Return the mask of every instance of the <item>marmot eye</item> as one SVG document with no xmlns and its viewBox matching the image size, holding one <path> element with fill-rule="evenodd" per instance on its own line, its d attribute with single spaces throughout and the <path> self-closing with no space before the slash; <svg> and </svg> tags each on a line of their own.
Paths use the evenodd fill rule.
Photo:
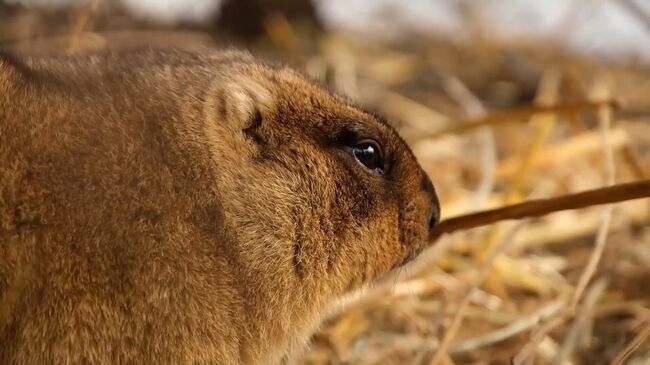
<svg viewBox="0 0 650 365">
<path fill-rule="evenodd" d="M 352 147 L 352 152 L 356 160 L 362 165 L 368 169 L 378 174 L 384 174 L 384 163 L 381 149 L 375 141 L 371 140 L 365 140 L 358 143 Z"/>
</svg>

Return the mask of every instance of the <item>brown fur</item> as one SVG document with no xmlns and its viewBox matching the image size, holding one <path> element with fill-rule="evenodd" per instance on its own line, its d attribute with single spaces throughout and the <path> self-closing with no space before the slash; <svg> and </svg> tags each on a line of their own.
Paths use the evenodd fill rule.
<svg viewBox="0 0 650 365">
<path fill-rule="evenodd" d="M 403 141 L 386 123 L 288 69 L 264 66 L 242 52 L 139 51 L 75 57 L 20 59 L 0 55 L 0 364 L 107 364 L 130 363 L 203 364 L 273 364 L 302 345 L 327 311 L 340 297 L 413 258 L 422 249 L 431 219 L 437 221 L 438 207 L 432 185 Z M 381 144 L 390 166 L 384 177 L 370 174 L 353 157 L 348 146 L 356 138 L 373 138 Z"/>
</svg>

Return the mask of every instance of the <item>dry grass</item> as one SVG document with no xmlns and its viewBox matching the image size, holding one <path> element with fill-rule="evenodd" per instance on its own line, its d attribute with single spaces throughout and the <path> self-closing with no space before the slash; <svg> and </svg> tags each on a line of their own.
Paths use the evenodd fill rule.
<svg viewBox="0 0 650 365">
<path fill-rule="evenodd" d="M 638 65 L 609 65 L 563 53 L 549 45 L 497 44 L 485 39 L 455 43 L 418 36 L 400 45 L 380 45 L 345 35 L 325 33 L 314 39 L 304 39 L 301 31 L 277 13 L 264 24 L 267 35 L 250 47 L 257 53 L 288 62 L 389 117 L 407 140 L 436 185 L 443 205 L 443 218 L 535 199 L 555 197 L 610 185 L 647 179 L 650 174 L 650 67 Z M 314 337 L 311 348 L 299 362 L 303 364 L 650 364 L 650 204 L 647 198 L 623 203 L 561 212 L 519 222 L 503 221 L 490 227 L 459 231 L 441 238 L 396 280 L 371 287 L 365 297 L 334 314 Z M 110 21 L 96 14 L 103 10 L 98 1 L 59 21 L 39 22 L 45 18 L 37 12 L 20 12 L 0 17 L 0 40 L 26 52 L 68 51 L 73 52 L 147 44 L 186 47 L 215 41 L 201 33 L 131 32 L 144 27 L 131 20 Z"/>
</svg>

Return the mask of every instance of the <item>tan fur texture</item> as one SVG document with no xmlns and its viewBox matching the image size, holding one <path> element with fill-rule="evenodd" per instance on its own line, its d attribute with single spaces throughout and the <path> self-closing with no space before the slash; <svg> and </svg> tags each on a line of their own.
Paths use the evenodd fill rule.
<svg viewBox="0 0 650 365">
<path fill-rule="evenodd" d="M 74 57 L 18 58 L 0 54 L 0 364 L 275 364 L 303 345 L 336 299 L 410 260 L 421 251 L 430 225 L 436 222 L 439 209 L 433 186 L 404 142 L 385 122 L 286 68 L 263 65 L 246 53 L 209 51 L 193 52 L 147 50 Z M 367 137 L 381 144 L 388 166 L 383 176 L 372 173 L 355 160 L 350 146 Z"/>
</svg>

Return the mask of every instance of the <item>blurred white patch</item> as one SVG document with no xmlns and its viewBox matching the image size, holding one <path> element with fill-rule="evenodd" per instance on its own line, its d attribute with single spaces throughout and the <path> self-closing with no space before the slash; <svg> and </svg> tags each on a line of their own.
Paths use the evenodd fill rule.
<svg viewBox="0 0 650 365">
<path fill-rule="evenodd" d="M 72 6 L 76 7 L 85 4 L 88 0 L 4 0 L 8 4 L 21 4 L 26 7 L 35 7 L 52 8 L 54 9 L 67 7 Z"/>
<path fill-rule="evenodd" d="M 454 0 L 413 0 L 409 1 L 395 0 L 316 0 L 317 8 L 319 15 L 327 27 L 334 29 L 341 29 L 350 30 L 372 36 L 389 37 L 397 36 L 405 29 L 424 31 L 448 31 L 458 30 L 462 25 L 462 19 L 460 19 L 456 10 L 458 2 Z"/>
<path fill-rule="evenodd" d="M 635 57 L 650 61 L 650 30 L 644 21 L 650 14 L 650 0 L 550 0 L 544 1 L 522 0 L 492 0 L 488 1 L 442 0 L 313 0 L 324 23 L 329 29 L 358 32 L 373 38 L 392 38 L 404 35 L 406 30 L 437 33 L 450 36 L 463 35 L 468 27 L 460 4 L 465 3 L 465 8 L 471 8 L 480 20 L 480 27 L 488 37 L 529 39 L 531 43 L 556 42 L 581 52 L 613 59 Z M 164 23 L 200 23 L 210 19 L 218 12 L 223 0 L 118 0 L 134 15 Z M 89 0 L 3 0 L 9 3 L 54 8 L 66 6 L 79 6 Z M 621 5 L 624 1 L 636 3 L 637 10 Z"/>
<path fill-rule="evenodd" d="M 190 23 L 202 23 L 212 18 L 219 9 L 224 0 L 118 0 L 131 14 L 139 17 L 159 22 L 171 24 L 183 22 Z M 20 4 L 26 7 L 35 7 L 56 9 L 68 7 L 77 7 L 87 3 L 90 0 L 3 0 L 8 4 Z"/>
<path fill-rule="evenodd" d="M 180 22 L 197 23 L 201 23 L 210 19 L 218 10 L 223 0 L 124 0 L 120 0 L 125 7 L 135 15 L 145 18 L 166 23 L 176 23 Z"/>
<path fill-rule="evenodd" d="M 326 25 L 331 28 L 359 33 L 372 37 L 398 37 L 405 34 L 404 30 L 434 32 L 450 36 L 462 35 L 468 27 L 460 6 L 463 2 L 474 11 L 480 22 L 479 26 L 488 37 L 527 39 L 532 43 L 555 42 L 581 52 L 611 59 L 637 57 L 650 61 L 650 30 L 644 22 L 650 14 L 650 0 L 548 0 L 544 1 L 522 0 L 463 1 L 457 0 L 317 0 L 319 13 Z M 634 2 L 640 11 L 635 11 L 624 5 L 623 1 Z"/>
</svg>

